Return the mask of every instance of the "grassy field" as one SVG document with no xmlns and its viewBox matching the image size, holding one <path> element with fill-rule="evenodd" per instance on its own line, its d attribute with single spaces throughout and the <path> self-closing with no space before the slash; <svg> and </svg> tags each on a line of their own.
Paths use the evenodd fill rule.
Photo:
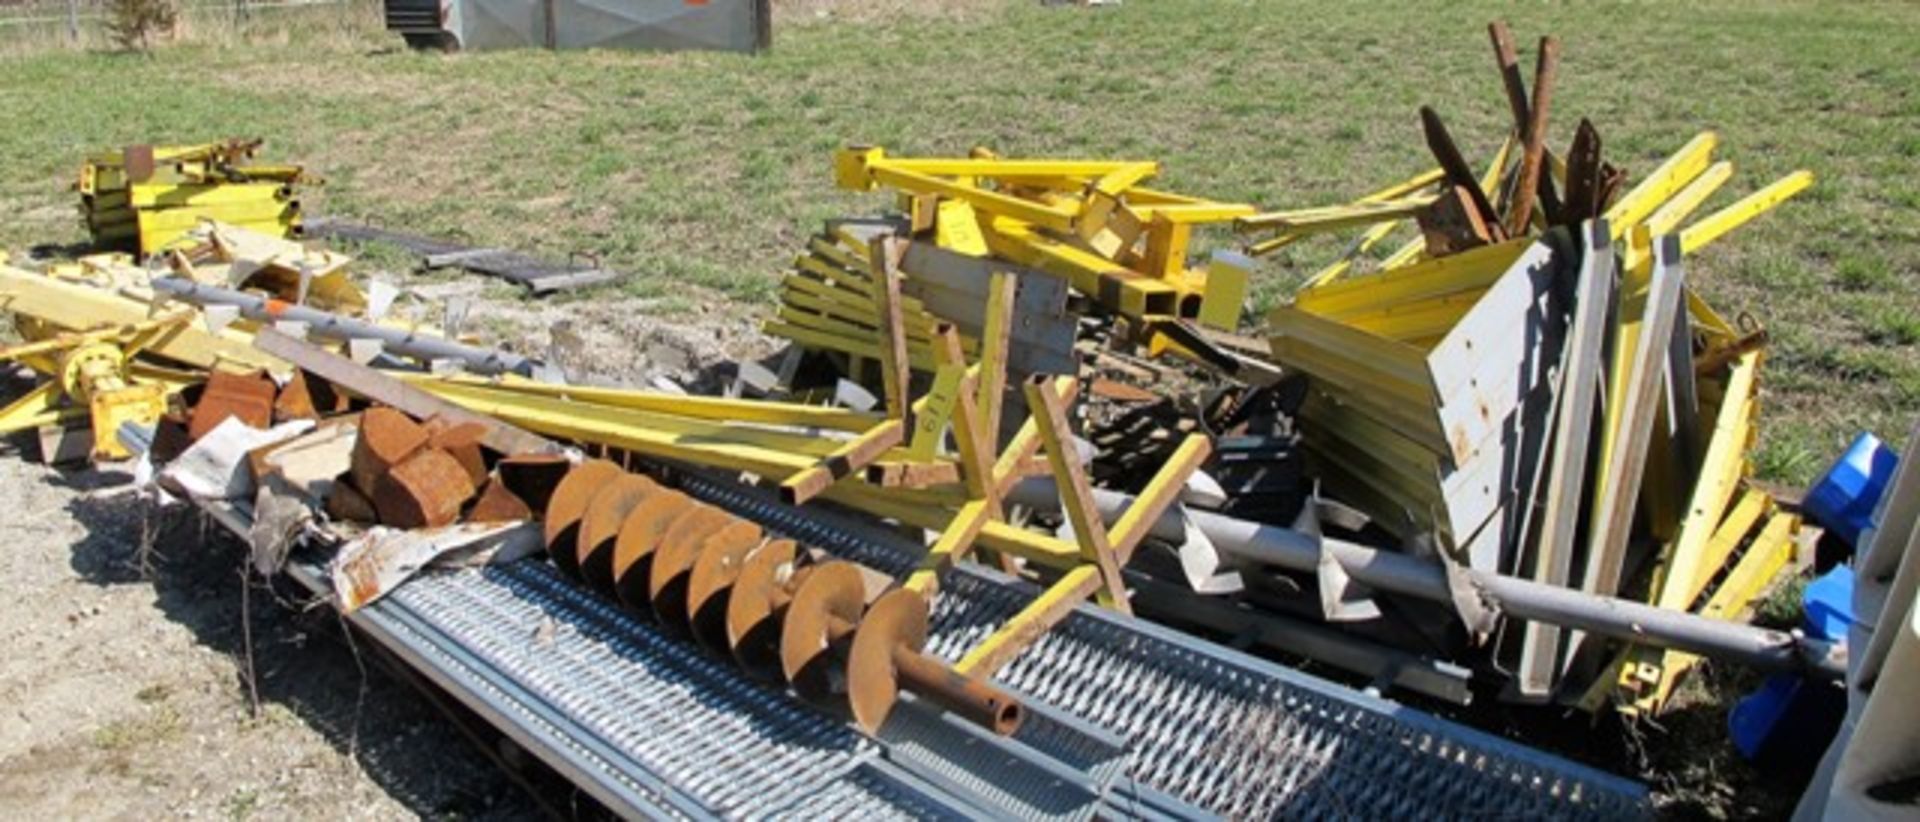
<svg viewBox="0 0 1920 822">
<path fill-rule="evenodd" d="M 380 224 L 556 253 L 587 249 L 639 277 L 620 287 L 679 306 L 715 300 L 769 303 L 779 270 L 824 218 L 886 207 L 885 199 L 833 190 L 828 152 L 847 142 L 875 143 L 901 154 L 958 154 L 982 144 L 1011 156 L 1061 155 L 1164 160 L 1167 188 L 1279 208 L 1342 202 L 1429 166 L 1415 109 L 1436 105 L 1476 162 L 1493 152 L 1509 118 L 1483 33 L 1488 19 L 1507 17 L 1524 43 L 1550 31 L 1565 41 L 1553 143 L 1564 146 L 1579 115 L 1597 123 L 1612 161 L 1641 174 L 1702 129 L 1718 130 L 1737 174 L 1715 206 L 1800 167 L 1816 172 L 1817 187 L 1691 259 L 1689 278 L 1725 314 L 1749 313 L 1772 329 L 1758 464 L 1763 477 L 1805 482 L 1861 428 L 1898 442 L 1920 410 L 1920 43 L 1920 5 L 1744 2 L 1573 4 L 1454 3 L 1396 7 L 1333 1 L 1136 0 L 1108 9 L 1042 8 L 1036 0 L 775 0 L 781 24 L 770 55 L 515 52 L 459 55 L 411 53 L 378 28 L 377 5 L 262 15 L 245 30 L 210 23 L 150 57 L 52 48 L 0 37 L 0 249 L 83 241 L 68 185 L 84 151 L 123 144 L 266 136 L 270 156 L 305 162 L 329 178 L 308 200 L 309 212 L 358 216 Z M 1712 754 L 1673 751 L 1647 770 L 1717 791 L 1689 808 L 1741 807 L 1752 775 L 1728 783 L 1717 712 L 1674 730 L 1711 741 Z M 1334 247 L 1306 244 L 1265 262 L 1256 294 L 1265 305 L 1282 300 Z"/>
<path fill-rule="evenodd" d="M 267 137 L 273 156 L 304 160 L 329 178 L 309 210 L 550 251 L 591 250 L 641 277 L 626 287 L 648 294 L 685 292 L 688 281 L 735 300 L 768 301 L 780 266 L 823 218 L 886 204 L 831 188 L 828 152 L 846 142 L 878 143 L 901 153 L 959 153 L 982 143 L 1008 154 L 1162 159 L 1171 188 L 1278 207 L 1340 202 L 1427 166 L 1415 109 L 1424 102 L 1441 109 L 1473 159 L 1493 151 L 1508 117 L 1484 37 L 1486 20 L 1508 17 L 1524 43 L 1549 30 L 1565 40 L 1553 142 L 1562 146 L 1580 114 L 1598 124 L 1614 162 L 1643 173 L 1701 129 L 1717 129 L 1737 172 L 1720 203 L 1799 167 L 1818 174 L 1817 188 L 1698 256 L 1689 276 L 1723 313 L 1750 312 L 1774 331 L 1759 464 L 1766 477 L 1803 482 L 1862 427 L 1899 440 L 1920 403 L 1920 57 L 1920 6 L 1750 3 L 1524 5 L 1460 3 L 1403 8 L 1365 4 L 1136 0 L 1112 9 L 1045 8 L 1034 2 L 799 2 L 781 4 L 776 50 L 765 56 L 538 51 L 447 56 L 408 52 L 379 30 L 373 7 L 265 16 L 252 28 L 139 56 L 7 46 L 0 61 L 0 247 L 81 240 L 66 186 L 84 150 L 139 141 L 196 141 L 243 134 Z M 1268 262 L 1257 293 L 1267 303 L 1280 299 L 1330 248 L 1310 245 Z"/>
</svg>

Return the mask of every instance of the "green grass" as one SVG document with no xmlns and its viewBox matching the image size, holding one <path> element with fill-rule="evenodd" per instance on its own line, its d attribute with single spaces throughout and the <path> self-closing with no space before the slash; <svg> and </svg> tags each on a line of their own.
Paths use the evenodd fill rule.
<svg viewBox="0 0 1920 822">
<path fill-rule="evenodd" d="M 1712 207 L 1803 166 L 1819 175 L 1816 188 L 1695 256 L 1691 280 L 1724 314 L 1750 313 L 1795 343 L 1776 347 L 1765 386 L 1762 446 L 1831 455 L 1863 427 L 1897 440 L 1920 407 L 1920 281 L 1920 96 L 1920 6 L 1768 2 L 1553 6 L 1468 3 L 1401 9 L 1318 0 L 1305 6 L 1211 0 L 1153 0 L 1093 11 L 986 0 L 955 5 L 913 3 L 783 5 L 775 51 L 764 56 L 531 51 L 444 56 L 409 52 L 372 26 L 365 6 L 352 19 L 267 17 L 254 28 L 139 56 L 61 50 L 5 57 L 0 136 L 0 246 L 82 240 L 67 186 L 83 151 L 141 141 L 194 141 L 248 133 L 268 137 L 271 156 L 307 162 L 329 178 L 308 209 L 557 254 L 584 249 L 654 282 L 627 286 L 633 293 L 768 302 L 779 269 L 825 217 L 886 208 L 887 198 L 833 189 L 828 152 L 846 142 L 876 143 L 902 154 L 954 154 L 985 144 L 1009 155 L 1113 156 L 1163 159 L 1169 188 L 1279 207 L 1339 202 L 1428 166 L 1414 111 L 1422 102 L 1438 106 L 1475 161 L 1491 154 L 1508 117 L 1484 36 L 1486 20 L 1507 16 L 1524 42 L 1551 29 L 1565 39 L 1552 142 L 1563 145 L 1578 115 L 1597 123 L 1612 161 L 1643 173 L 1702 128 L 1718 130 L 1738 173 Z M 1327 242 L 1289 250 L 1266 263 L 1254 292 L 1263 305 L 1279 301 L 1335 247 Z M 1793 483 L 1809 479 L 1798 459 L 1768 477 Z M 1232 239 L 1204 237 L 1202 250 Z"/>
<path fill-rule="evenodd" d="M 248 30 L 215 32 L 146 56 L 0 46 L 0 248 L 83 240 L 68 187 L 83 152 L 135 142 L 186 142 L 249 134 L 267 137 L 270 157 L 306 162 L 329 179 L 308 197 L 309 212 L 365 217 L 388 226 L 546 252 L 590 251 L 639 277 L 618 287 L 678 314 L 715 299 L 768 303 L 778 273 L 824 218 L 888 208 L 888 198 L 833 189 L 828 153 L 844 143 L 878 143 L 899 154 L 959 154 L 983 144 L 1010 156 L 1126 157 L 1165 161 L 1163 187 L 1279 208 L 1342 202 L 1432 165 L 1420 139 L 1417 106 L 1436 105 L 1476 163 L 1492 153 L 1509 118 L 1483 30 L 1488 19 L 1507 17 L 1524 43 L 1551 30 L 1565 40 L 1551 142 L 1564 147 L 1579 116 L 1594 120 L 1612 161 L 1642 175 L 1703 128 L 1718 131 L 1737 174 L 1710 209 L 1801 167 L 1819 176 L 1815 188 L 1689 259 L 1688 278 L 1724 315 L 1751 314 L 1772 330 L 1755 464 L 1764 478 L 1803 483 L 1863 428 L 1897 442 L 1920 409 L 1920 71 L 1920 5 L 1756 2 L 1529 4 L 1478 2 L 1392 6 L 1316 0 L 1287 4 L 1241 0 L 1137 0 L 1109 9 L 1046 8 L 1031 0 L 840 2 L 781 0 L 775 51 L 762 56 L 538 51 L 452 55 L 413 53 L 374 27 L 371 7 L 268 16 Z M 1254 293 L 1263 306 L 1280 301 L 1338 245 L 1317 242 L 1264 261 Z M 142 735 L 139 727 L 104 730 L 103 745 Z M 1201 251 L 1232 241 L 1203 237 Z"/>
<path fill-rule="evenodd" d="M 114 720 L 93 731 L 93 741 L 96 747 L 106 752 L 117 752 L 166 742 L 177 738 L 184 732 L 185 720 L 172 706 L 161 704 L 150 708 L 141 715 Z"/>
</svg>

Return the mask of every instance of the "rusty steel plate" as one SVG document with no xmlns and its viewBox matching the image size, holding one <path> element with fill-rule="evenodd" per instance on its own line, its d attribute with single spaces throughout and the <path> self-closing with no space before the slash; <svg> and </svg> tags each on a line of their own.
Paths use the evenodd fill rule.
<svg viewBox="0 0 1920 822">
<path fill-rule="evenodd" d="M 686 600 L 687 575 L 705 542 L 726 529 L 745 521 L 718 507 L 703 507 L 676 521 L 661 538 L 650 559 L 651 565 L 647 578 L 648 598 L 663 630 L 670 634 L 681 637 L 688 636 Z"/>
<path fill-rule="evenodd" d="M 662 489 L 652 479 L 636 474 L 623 474 L 607 484 L 592 498 L 583 517 L 575 547 L 575 562 L 582 580 L 592 589 L 614 596 L 614 577 L 612 571 L 612 557 L 616 539 L 629 512 Z"/>
<path fill-rule="evenodd" d="M 740 524 L 753 527 L 754 538 L 750 540 L 722 540 L 717 537 L 704 546 L 688 574 L 687 593 L 687 608 L 690 632 L 697 643 L 716 653 L 727 653 L 730 647 L 727 634 L 726 616 L 731 589 L 747 557 L 765 542 L 757 524 L 748 521 Z"/>
<path fill-rule="evenodd" d="M 778 594 L 806 556 L 792 539 L 771 540 L 748 555 L 741 564 L 728 596 L 725 619 L 728 644 L 739 666 L 753 677 L 768 681 L 778 681 L 781 675 L 778 645 L 779 627 L 774 612 L 785 604 Z"/>
<path fill-rule="evenodd" d="M 847 674 L 849 697 L 856 723 L 870 734 L 877 732 L 898 700 L 899 676 L 893 658 L 896 647 L 917 653 L 924 648 L 928 632 L 929 610 L 925 598 L 910 590 L 899 588 L 882 595 L 868 610 L 858 627 L 848 659 Z"/>
<path fill-rule="evenodd" d="M 605 484 L 624 472 L 619 466 L 607 460 L 589 460 L 573 468 L 554 490 L 544 515 L 543 527 L 545 544 L 554 565 L 567 575 L 577 578 L 579 568 L 574 564 L 575 548 L 580 522 L 593 496 Z"/>
<path fill-rule="evenodd" d="M 630 511 L 620 526 L 610 558 L 609 569 L 613 592 L 623 605 L 639 614 L 651 614 L 646 579 L 650 569 L 650 557 L 662 536 L 677 521 L 704 505 L 685 495 L 669 489 L 662 489 L 661 493 L 652 495 Z"/>
<path fill-rule="evenodd" d="M 865 604 L 865 581 L 860 569 L 849 561 L 830 561 L 814 568 L 796 590 L 781 621 L 780 656 L 783 675 L 798 695 L 815 703 L 828 703 L 836 692 L 835 681 L 840 662 L 833 647 L 851 640 L 852 629 L 859 623 Z"/>
</svg>

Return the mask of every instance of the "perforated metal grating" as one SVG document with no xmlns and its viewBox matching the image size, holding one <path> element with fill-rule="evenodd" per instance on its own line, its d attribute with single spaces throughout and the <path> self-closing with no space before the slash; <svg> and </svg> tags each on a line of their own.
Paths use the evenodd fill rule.
<svg viewBox="0 0 1920 822">
<path fill-rule="evenodd" d="M 536 563 L 520 562 L 476 572 L 437 575 L 397 589 L 391 598 L 536 696 L 591 728 L 596 734 L 702 808 L 724 815 L 744 814 L 757 807 L 778 806 L 793 792 L 830 782 L 877 755 L 877 745 L 841 723 L 776 692 L 743 679 L 736 670 L 684 643 L 661 635 Z"/>
<path fill-rule="evenodd" d="M 1237 818 L 1439 818 L 1488 817 L 1613 819 L 1647 815 L 1645 789 L 1639 785 L 1164 628 L 1083 606 L 997 676 L 1004 685 L 1124 738 L 1133 750 L 1126 775 L 1140 783 L 1216 814 Z M 758 492 L 693 476 L 683 480 L 687 490 L 812 544 L 897 574 L 912 566 L 917 546 L 897 535 L 811 506 L 804 515 Z M 962 567 L 947 576 L 934 610 L 930 650 L 951 660 L 990 633 L 1039 592 L 1033 586 L 981 569 Z"/>
</svg>

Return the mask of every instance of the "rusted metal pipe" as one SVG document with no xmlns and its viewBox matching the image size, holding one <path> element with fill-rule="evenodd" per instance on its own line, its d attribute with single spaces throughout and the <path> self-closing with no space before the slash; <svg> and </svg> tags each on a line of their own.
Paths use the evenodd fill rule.
<svg viewBox="0 0 1920 822">
<path fill-rule="evenodd" d="M 894 666 L 905 689 L 939 704 L 965 719 L 988 728 L 1001 735 L 1009 735 L 1015 732 L 1023 720 L 1023 708 L 1013 696 L 981 679 L 964 676 L 943 662 L 903 645 L 896 645 L 892 657 Z"/>
</svg>

